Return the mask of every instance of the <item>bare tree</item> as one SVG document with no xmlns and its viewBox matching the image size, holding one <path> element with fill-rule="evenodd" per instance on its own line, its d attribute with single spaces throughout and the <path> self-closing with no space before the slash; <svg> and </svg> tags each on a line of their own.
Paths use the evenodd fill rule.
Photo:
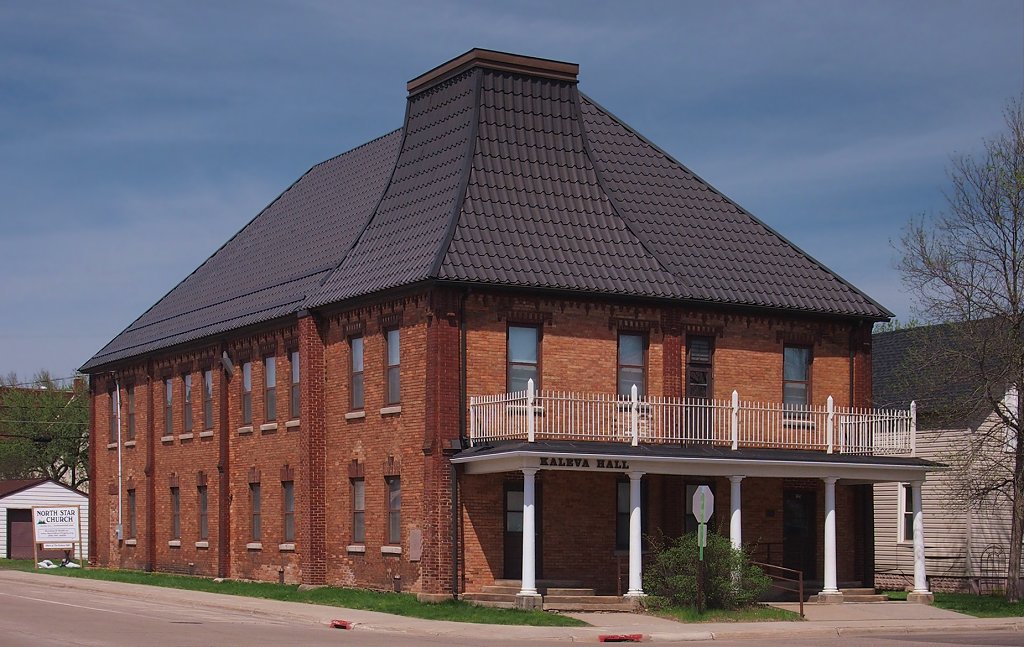
<svg viewBox="0 0 1024 647">
<path fill-rule="evenodd" d="M 913 220 L 903 232 L 899 265 L 905 283 L 914 295 L 917 314 L 926 322 L 952 324 L 940 342 L 923 346 L 924 362 L 943 367 L 941 372 L 973 385 L 963 402 L 948 402 L 948 412 L 974 410 L 980 405 L 994 414 L 1000 424 L 980 428 L 971 447 L 964 448 L 964 468 L 971 476 L 967 491 L 974 501 L 996 493 L 1003 495 L 1012 512 L 1006 597 L 1014 602 L 1021 600 L 1020 572 L 1024 523 L 1024 442 L 1019 442 L 1024 386 L 1024 97 L 1009 102 L 1004 112 L 1006 131 L 985 142 L 982 154 L 955 158 L 949 170 L 950 187 L 946 195 L 946 209 L 938 215 Z M 971 464 L 998 455 L 984 449 L 998 443 L 1003 446 L 1004 466 Z"/>
</svg>

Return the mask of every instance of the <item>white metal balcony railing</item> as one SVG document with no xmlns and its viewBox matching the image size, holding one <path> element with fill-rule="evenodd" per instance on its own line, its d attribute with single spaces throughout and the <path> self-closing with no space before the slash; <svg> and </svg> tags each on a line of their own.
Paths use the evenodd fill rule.
<svg viewBox="0 0 1024 647">
<path fill-rule="evenodd" d="M 638 397 L 635 385 L 629 400 L 613 394 L 599 394 L 534 391 L 532 379 L 526 391 L 472 397 L 470 404 L 470 441 L 471 445 L 510 440 L 568 440 L 643 443 L 703 444 L 745 448 L 775 448 L 816 450 L 834 453 L 868 455 L 915 454 L 916 404 L 912 402 L 910 410 L 891 410 L 835 407 L 831 395 L 826 405 L 794 408 L 778 403 L 742 401 L 737 391 L 733 391 L 731 400 L 656 397 Z"/>
</svg>

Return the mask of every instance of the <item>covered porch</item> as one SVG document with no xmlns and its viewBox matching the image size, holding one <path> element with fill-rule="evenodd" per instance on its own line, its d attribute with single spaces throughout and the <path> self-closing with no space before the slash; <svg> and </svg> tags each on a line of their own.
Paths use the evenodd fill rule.
<svg viewBox="0 0 1024 647">
<path fill-rule="evenodd" d="M 539 579 L 581 582 L 599 592 L 616 592 L 619 563 L 626 565 L 623 590 L 628 599 L 643 597 L 644 536 L 659 529 L 670 537 L 686 533 L 695 523 L 686 502 L 696 485 L 709 484 L 715 492 L 716 512 L 709 524 L 712 530 L 728 536 L 733 544 L 759 545 L 767 550 L 757 559 L 795 567 L 823 583 L 818 600 L 841 602 L 840 581 L 864 581 L 869 570 L 871 529 L 864 506 L 871 506 L 870 484 L 881 482 L 911 482 L 915 498 L 932 463 L 911 457 L 831 453 L 806 449 L 732 448 L 730 444 L 680 444 L 552 440 L 479 442 L 452 458 L 459 467 L 464 504 L 464 552 L 467 592 L 489 581 L 517 581 L 516 605 L 528 608 L 541 606 Z M 924 524 L 919 511 L 915 517 L 915 555 L 915 599 L 929 600 L 923 556 Z"/>
</svg>

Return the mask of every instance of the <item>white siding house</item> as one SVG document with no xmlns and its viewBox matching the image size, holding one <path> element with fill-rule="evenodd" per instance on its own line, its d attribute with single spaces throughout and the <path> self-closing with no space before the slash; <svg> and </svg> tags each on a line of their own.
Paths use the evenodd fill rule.
<svg viewBox="0 0 1024 647">
<path fill-rule="evenodd" d="M 1014 442 L 994 410 L 979 404 L 974 410 L 961 406 L 953 410 L 960 412 L 954 417 L 929 415 L 945 406 L 941 399 L 981 402 L 970 388 L 940 371 L 913 374 L 913 335 L 929 334 L 930 328 L 922 328 L 874 334 L 873 369 L 875 406 L 900 406 L 927 393 L 931 394 L 923 407 L 918 401 L 918 428 L 916 438 L 916 457 L 947 465 L 948 469 L 930 472 L 922 487 L 926 567 L 931 591 L 991 591 L 1005 588 L 1011 521 L 1011 504 L 1005 492 L 991 492 L 979 498 L 977 484 L 998 482 L 1000 474 L 1011 476 Z M 880 588 L 903 589 L 913 583 L 914 568 L 912 531 L 905 520 L 913 513 L 911 497 L 906 497 L 902 483 L 874 484 L 875 585 Z M 1002 404 L 1016 410 L 1016 393 L 1010 388 Z"/>
<path fill-rule="evenodd" d="M 34 506 L 79 506 L 82 526 L 82 542 L 75 548 L 74 559 L 84 561 L 88 559 L 88 525 L 89 515 L 88 496 L 51 479 L 34 479 L 14 481 L 0 481 L 0 558 L 9 558 L 11 549 L 17 547 L 20 526 L 23 534 L 24 528 L 23 524 L 26 517 L 30 528 L 31 524 L 30 510 Z M 20 545 L 24 547 L 24 537 L 22 533 Z"/>
</svg>

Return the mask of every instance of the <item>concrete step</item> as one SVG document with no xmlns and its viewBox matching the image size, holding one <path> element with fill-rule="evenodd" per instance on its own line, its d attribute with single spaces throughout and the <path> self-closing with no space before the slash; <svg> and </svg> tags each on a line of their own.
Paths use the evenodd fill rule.
<svg viewBox="0 0 1024 647">
<path fill-rule="evenodd" d="M 571 580 L 540 579 L 536 581 L 536 586 L 538 590 L 552 588 L 580 588 L 583 586 L 581 581 Z M 498 579 L 494 581 L 494 585 L 501 586 L 515 586 L 517 590 L 521 589 L 522 581 L 517 579 Z"/>
<path fill-rule="evenodd" d="M 498 608 L 511 609 L 515 608 L 515 602 L 490 601 L 466 599 L 465 601 L 469 603 L 477 606 L 493 608 Z"/>
<path fill-rule="evenodd" d="M 554 602 L 567 604 L 574 603 L 582 604 L 603 603 L 617 603 L 623 601 L 623 597 L 611 595 L 598 595 L 591 594 L 587 595 L 564 595 L 560 596 L 548 595 L 543 597 L 545 602 Z"/>
<path fill-rule="evenodd" d="M 888 597 L 882 594 L 847 594 L 844 590 L 843 595 L 843 602 L 884 602 L 888 601 Z M 818 595 L 816 594 L 808 597 L 808 603 L 818 603 Z"/>
<path fill-rule="evenodd" d="M 462 594 L 462 599 L 467 601 L 480 602 L 505 602 L 514 603 L 516 598 L 515 594 L 492 593 L 484 592 L 479 593 L 466 593 Z"/>
<path fill-rule="evenodd" d="M 489 585 L 485 585 L 481 587 L 481 593 L 506 594 L 515 595 L 521 590 L 519 586 Z"/>
<path fill-rule="evenodd" d="M 547 589 L 546 596 L 594 596 L 594 589 L 586 588 L 556 588 L 552 587 Z"/>
<path fill-rule="evenodd" d="M 844 595 L 875 595 L 876 593 L 875 588 L 868 588 L 840 588 L 840 590 Z"/>
<path fill-rule="evenodd" d="M 544 598 L 543 609 L 547 611 L 596 611 L 619 612 L 631 612 L 635 610 L 635 601 L 615 596 L 581 596 L 572 601 L 568 598 Z"/>
</svg>

